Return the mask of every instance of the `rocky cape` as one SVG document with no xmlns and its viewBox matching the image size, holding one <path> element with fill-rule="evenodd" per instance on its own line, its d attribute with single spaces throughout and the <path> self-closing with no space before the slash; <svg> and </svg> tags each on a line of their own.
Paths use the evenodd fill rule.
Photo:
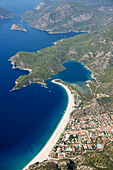
<svg viewBox="0 0 113 170">
<path fill-rule="evenodd" d="M 22 26 L 19 24 L 14 24 L 11 26 L 11 30 L 15 30 L 20 31 L 27 32 L 27 29 Z"/>
<path fill-rule="evenodd" d="M 28 69 L 32 71 L 27 75 L 19 77 L 16 81 L 17 82 L 14 88 L 14 90 L 22 87 L 27 85 L 32 82 L 38 82 L 45 83 L 53 75 L 64 69 L 63 64 L 68 60 L 74 60 L 78 61 L 82 63 L 89 68 L 93 75 L 95 79 L 92 81 L 88 81 L 87 84 L 91 91 L 91 96 L 87 96 L 83 94 L 75 87 L 71 86 L 72 90 L 74 89 L 78 94 L 81 102 L 80 103 L 77 110 L 74 112 L 77 118 L 88 115 L 92 112 L 92 115 L 98 115 L 104 113 L 113 112 L 113 26 L 111 26 L 112 22 L 112 16 L 101 13 L 96 11 L 93 14 L 92 8 L 89 15 L 81 15 L 81 11 L 85 10 L 79 6 L 79 8 L 75 5 L 78 11 L 77 16 L 73 17 L 76 21 L 79 27 L 84 28 L 85 23 L 90 25 L 90 31 L 95 31 L 94 27 L 97 27 L 98 32 L 88 33 L 80 35 L 70 38 L 57 41 L 53 46 L 41 50 L 37 53 L 25 52 L 20 52 L 13 56 L 10 60 L 13 65 L 13 68 Z M 49 29 L 49 31 L 59 32 L 58 28 L 59 29 L 63 28 L 66 32 L 65 28 L 72 31 L 72 28 L 67 25 L 67 20 L 65 20 L 65 27 L 62 27 L 61 18 L 63 19 L 67 17 L 68 11 L 72 16 L 73 8 L 71 8 L 72 3 L 60 4 L 57 2 L 53 10 L 53 6 L 50 1 L 44 1 L 33 10 L 26 13 L 23 17 L 26 16 L 25 20 L 29 21 L 31 26 L 35 27 L 35 25 L 40 23 L 47 24 L 45 28 L 42 29 L 42 25 L 40 26 L 42 30 L 47 29 L 49 21 L 55 20 L 54 24 Z M 84 157 L 83 155 L 77 157 L 70 160 L 62 159 L 64 160 L 58 160 L 54 159 L 45 161 L 42 163 L 38 163 L 31 166 L 28 169 L 66 169 L 98 169 L 98 162 L 101 162 L 101 158 L 104 156 L 108 162 L 104 164 L 102 161 L 102 167 L 106 168 L 106 164 L 109 169 L 113 161 L 113 142 L 109 146 L 111 153 L 106 151 L 101 153 L 94 152 L 91 156 Z M 95 156 L 97 158 L 94 166 L 92 166 L 91 160 L 94 160 Z M 56 23 L 59 24 L 57 31 L 53 28 L 56 28 Z M 98 4 L 94 7 L 97 9 L 99 0 L 98 1 L 94 0 Z M 45 8 L 45 11 L 41 10 Z M 53 18 L 50 20 L 50 16 Z M 99 26 L 98 22 L 101 24 Z M 61 27 L 59 26 L 61 22 Z M 87 160 L 88 157 L 89 163 Z M 79 0 L 79 2 L 83 0 Z"/>
</svg>

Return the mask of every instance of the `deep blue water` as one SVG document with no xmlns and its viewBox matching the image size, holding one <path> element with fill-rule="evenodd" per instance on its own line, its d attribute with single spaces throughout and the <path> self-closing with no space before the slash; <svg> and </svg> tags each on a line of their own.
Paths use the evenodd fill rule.
<svg viewBox="0 0 113 170">
<path fill-rule="evenodd" d="M 20 13 L 20 15 L 29 10 L 33 9 L 41 0 L 16 0 L 18 1 L 10 0 L 0 0 L 0 6 L 1 6 L 13 12 L 14 13 L 19 15 Z"/>
<path fill-rule="evenodd" d="M 83 64 L 82 66 L 82 64 L 75 61 L 69 61 L 65 63 L 64 66 L 66 69 L 58 73 L 57 75 L 53 76 L 53 78 L 58 78 L 62 79 L 62 80 L 67 82 L 70 83 L 76 83 L 77 81 L 82 82 L 83 82 L 89 79 L 91 73 L 86 68 L 85 69 Z"/>
<path fill-rule="evenodd" d="M 20 23 L 21 21 L 21 17 L 13 19 L 5 20 L 0 20 L 0 170 L 19 170 L 23 168 L 40 150 L 43 147 L 54 131 L 61 118 L 63 115 L 63 111 L 66 109 L 68 100 L 67 94 L 63 88 L 51 83 L 52 82 L 48 81 L 48 88 L 41 87 L 41 85 L 36 84 L 30 85 L 17 91 L 10 92 L 14 85 L 15 80 L 21 75 L 29 74 L 28 72 L 19 70 L 20 69 L 12 70 L 12 65 L 8 61 L 9 58 L 19 51 L 37 51 L 48 46 L 51 46 L 53 42 L 63 38 L 67 38 L 76 35 L 75 33 L 61 34 L 54 35 L 50 35 L 46 32 L 40 31 L 33 28 L 29 27 L 27 23 L 21 23 L 24 26 L 28 29 L 27 33 L 16 31 L 10 31 L 10 28 L 13 23 Z M 22 0 L 18 1 L 10 0 L 0 0 L 0 6 L 5 7 L 13 12 L 17 14 L 21 14 L 27 10 L 31 9 L 36 5 L 39 0 Z M 75 66 L 74 72 L 77 71 Z"/>
</svg>

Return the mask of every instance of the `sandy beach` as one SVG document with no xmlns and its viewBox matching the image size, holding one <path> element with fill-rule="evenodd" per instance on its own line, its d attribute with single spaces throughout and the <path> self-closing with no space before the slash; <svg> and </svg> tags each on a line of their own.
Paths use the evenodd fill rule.
<svg viewBox="0 0 113 170">
<path fill-rule="evenodd" d="M 69 120 L 70 116 L 70 114 L 74 109 L 75 104 L 74 103 L 74 97 L 71 93 L 71 92 L 66 85 L 63 84 L 59 82 L 57 82 L 54 80 L 51 82 L 59 85 L 63 87 L 66 91 L 68 95 L 68 104 L 64 115 L 61 120 L 56 129 L 52 135 L 49 140 L 40 152 L 27 164 L 23 170 L 27 169 L 30 165 L 35 164 L 37 162 L 41 162 L 47 159 L 48 159 L 49 154 L 52 149 L 58 140 L 60 136 L 67 124 Z"/>
</svg>

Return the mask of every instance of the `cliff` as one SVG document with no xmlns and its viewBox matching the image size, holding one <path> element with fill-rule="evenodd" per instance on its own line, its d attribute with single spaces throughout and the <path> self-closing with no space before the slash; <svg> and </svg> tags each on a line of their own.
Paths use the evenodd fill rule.
<svg viewBox="0 0 113 170">
<path fill-rule="evenodd" d="M 29 21 L 30 25 L 31 26 L 38 29 L 43 30 L 45 30 L 51 33 L 59 33 L 73 31 L 83 31 L 87 32 L 98 31 L 100 28 L 105 27 L 109 24 L 112 23 L 113 20 L 112 16 L 105 14 L 99 11 L 93 9 L 84 5 L 78 4 L 74 2 L 70 2 L 67 0 L 65 1 L 59 1 L 53 2 L 47 1 L 43 1 L 33 10 L 26 12 L 22 17 L 24 22 L 25 21 Z"/>
</svg>

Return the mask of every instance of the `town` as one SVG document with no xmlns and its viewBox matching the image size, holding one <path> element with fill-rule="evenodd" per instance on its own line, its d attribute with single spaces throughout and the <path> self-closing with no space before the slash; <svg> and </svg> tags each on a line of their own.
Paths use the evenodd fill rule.
<svg viewBox="0 0 113 170">
<path fill-rule="evenodd" d="M 65 158 L 73 158 L 77 156 L 78 155 L 80 155 L 88 150 L 92 150 L 103 151 L 106 145 L 112 141 L 113 141 L 113 114 L 107 113 L 104 114 L 87 116 L 77 119 L 76 119 L 74 113 L 72 116 L 64 131 L 61 135 L 58 141 L 54 147 L 50 155 L 51 157 L 56 158 L 60 158 L 58 159 Z"/>
</svg>

